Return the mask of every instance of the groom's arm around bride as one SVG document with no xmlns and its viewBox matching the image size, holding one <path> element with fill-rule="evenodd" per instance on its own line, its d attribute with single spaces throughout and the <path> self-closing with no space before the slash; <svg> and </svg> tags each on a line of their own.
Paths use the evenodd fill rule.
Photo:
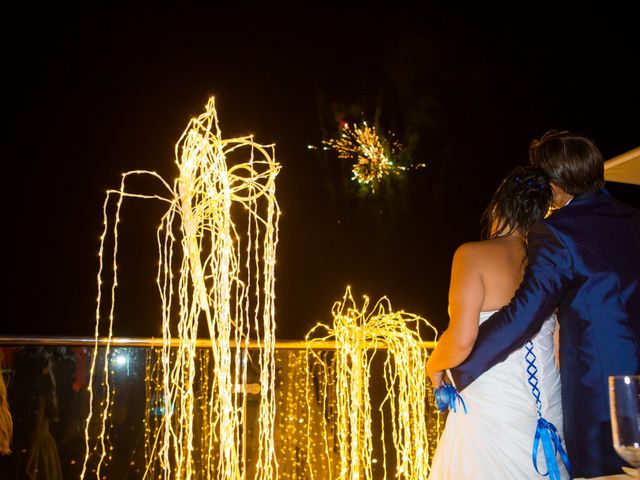
<svg viewBox="0 0 640 480">
<path fill-rule="evenodd" d="M 565 441 L 575 477 L 592 477 L 620 472 L 622 463 L 612 447 L 608 401 L 607 379 L 609 375 L 640 375 L 640 212 L 610 196 L 604 189 L 602 154 L 589 138 L 568 132 L 551 132 L 531 144 L 530 163 L 544 169 L 550 177 L 556 207 L 562 207 L 528 232 L 527 265 L 523 281 L 511 302 L 481 325 L 473 351 L 466 360 L 451 372 L 456 385 L 461 391 L 485 371 L 501 361 L 535 334 L 556 308 L 560 324 L 560 360 Z"/>
</svg>

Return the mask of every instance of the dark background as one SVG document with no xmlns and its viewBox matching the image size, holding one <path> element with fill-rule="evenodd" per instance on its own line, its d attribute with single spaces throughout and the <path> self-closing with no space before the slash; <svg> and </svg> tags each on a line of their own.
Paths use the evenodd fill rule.
<svg viewBox="0 0 640 480">
<path fill-rule="evenodd" d="M 276 159 L 283 165 L 277 188 L 282 211 L 277 272 L 277 321 L 279 338 L 301 338 L 318 321 L 329 322 L 331 305 L 350 283 L 356 295 L 389 296 L 394 307 L 422 315 L 441 328 L 445 326 L 450 261 L 457 244 L 478 239 L 480 215 L 502 176 L 516 165 L 525 163 L 529 141 L 550 128 L 579 130 L 593 137 L 607 159 L 640 145 L 640 98 L 634 66 L 640 57 L 636 9 L 621 3 L 548 8 L 537 2 L 504 9 L 389 6 L 333 7 L 328 5 L 232 9 L 204 5 L 119 7 L 88 10 L 54 7 L 23 6 L 5 16 L 4 42 L 5 122 L 11 125 L 4 143 L 3 262 L 4 292 L 2 334 L 93 335 L 98 242 L 102 227 L 102 205 L 106 189 L 118 186 L 121 172 L 137 169 L 155 170 L 171 183 L 175 175 L 173 147 L 191 117 L 201 113 L 209 96 L 215 95 L 224 137 L 253 133 L 259 143 L 276 143 Z M 160 335 L 160 302 L 155 288 L 156 256 L 155 230 L 163 207 L 148 201 L 126 200 L 121 233 L 120 284 L 115 335 L 154 336 Z M 349 164 L 306 147 L 336 134 L 339 118 L 378 120 L 381 128 L 394 130 L 411 160 L 427 166 L 385 186 L 375 195 L 361 195 L 349 178 Z M 638 187 L 610 184 L 609 189 L 622 200 L 639 205 Z M 132 190 L 149 188 L 133 183 Z"/>
</svg>

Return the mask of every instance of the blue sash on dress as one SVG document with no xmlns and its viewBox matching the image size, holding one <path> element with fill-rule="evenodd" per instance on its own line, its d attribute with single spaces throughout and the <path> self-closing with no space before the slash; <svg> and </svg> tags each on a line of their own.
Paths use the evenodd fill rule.
<svg viewBox="0 0 640 480">
<path fill-rule="evenodd" d="M 556 427 L 545 419 L 542 414 L 542 403 L 538 386 L 539 381 L 537 377 L 538 368 L 535 363 L 537 357 L 533 350 L 533 343 L 530 339 L 524 346 L 526 352 L 525 357 L 527 364 L 528 383 L 531 387 L 532 394 L 536 402 L 538 421 L 533 443 L 532 456 L 533 464 L 537 473 L 543 476 L 549 476 L 551 480 L 559 480 L 561 479 L 557 457 L 558 452 L 562 461 L 571 476 L 571 466 L 567 453 L 563 447 L 561 439 Z M 542 445 L 547 467 L 547 472 L 541 473 L 538 467 L 538 452 L 541 443 Z"/>
</svg>

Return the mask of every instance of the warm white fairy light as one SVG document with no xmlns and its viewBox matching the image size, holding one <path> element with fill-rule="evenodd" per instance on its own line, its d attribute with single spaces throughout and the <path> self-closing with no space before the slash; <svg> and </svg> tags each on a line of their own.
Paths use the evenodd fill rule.
<svg viewBox="0 0 640 480">
<path fill-rule="evenodd" d="M 355 480 L 360 478 L 373 479 L 373 448 L 370 386 L 371 362 L 378 347 L 382 345 L 388 350 L 383 370 L 388 394 L 379 410 L 389 405 L 392 421 L 392 435 L 396 456 L 396 470 L 394 477 L 409 479 L 427 479 L 429 465 L 428 417 L 432 411 L 427 411 L 428 377 L 426 370 L 427 350 L 420 333 L 421 326 L 431 329 L 435 338 L 437 331 L 424 318 L 401 311 L 394 313 L 387 298 L 382 298 L 370 310 L 367 296 L 361 308 L 357 306 L 348 287 L 343 299 L 332 306 L 333 326 L 319 324 L 307 334 L 309 357 L 315 365 L 321 365 L 321 385 L 324 401 L 331 397 L 328 387 L 332 382 L 325 379 L 334 376 L 336 418 L 324 424 L 326 439 L 330 434 L 329 429 L 333 429 L 337 444 L 339 465 L 331 472 L 331 478 Z M 336 350 L 332 368 L 319 356 L 313 343 L 333 339 Z M 325 441 L 325 457 L 330 458 L 332 445 Z M 327 333 L 323 338 L 314 338 L 322 329 Z M 382 422 L 382 440 L 384 449 L 384 426 Z M 328 410 L 326 403 L 322 410 Z M 386 460 L 384 466 L 386 479 Z"/>
<path fill-rule="evenodd" d="M 90 432 L 93 416 L 93 390 L 90 382 L 90 409 L 86 430 L 87 451 L 82 472 L 84 479 L 91 457 L 95 463 L 95 477 L 101 479 L 101 471 L 108 456 L 109 407 L 113 401 L 109 378 L 109 347 L 113 331 L 117 268 L 118 227 L 123 198 L 130 197 L 164 200 L 169 204 L 157 232 L 159 259 L 157 282 L 162 304 L 163 346 L 161 360 L 162 404 L 163 419 L 155 451 L 149 455 L 150 461 L 160 460 L 160 469 L 150 469 L 163 478 L 189 479 L 197 477 L 233 479 L 243 478 L 246 470 L 242 445 L 243 404 L 246 393 L 243 387 L 247 374 L 246 358 L 249 338 L 257 338 L 259 345 L 260 389 L 258 458 L 255 479 L 277 478 L 277 465 L 273 441 L 275 407 L 274 386 L 275 308 L 275 253 L 278 237 L 277 226 L 280 212 L 275 196 L 275 178 L 281 168 L 273 159 L 273 148 L 257 144 L 249 137 L 222 140 L 212 97 L 203 114 L 192 120 L 176 146 L 176 158 L 179 174 L 172 187 L 155 172 L 135 171 L 124 174 L 119 189 L 108 192 L 104 208 L 104 228 L 100 248 L 99 289 L 96 312 L 96 340 L 103 322 L 103 252 L 110 225 L 107 208 L 112 198 L 117 198 L 115 219 L 111 233 L 113 237 L 113 273 L 108 308 L 108 332 L 103 375 L 106 398 L 99 416 L 99 432 L 93 449 Z M 199 324 L 206 324 L 211 340 L 211 372 L 206 399 L 198 398 L 193 387 L 198 381 L 196 363 L 196 342 Z M 208 411 L 206 469 L 194 471 L 194 443 L 203 444 L 199 431 L 194 431 L 194 418 L 203 401 Z M 159 180 L 166 192 L 162 195 L 143 195 L 127 192 L 126 180 L 133 175 L 149 175 Z M 230 166 L 228 157 L 244 153 L 249 157 L 247 161 Z M 244 218 L 237 218 L 234 206 L 243 206 Z M 95 376 L 97 360 L 94 354 L 90 378 Z M 174 336 L 180 340 L 178 348 L 170 347 Z M 239 235 L 238 228 L 246 228 L 246 235 Z M 179 272 L 173 272 L 177 261 L 180 265 Z"/>
</svg>

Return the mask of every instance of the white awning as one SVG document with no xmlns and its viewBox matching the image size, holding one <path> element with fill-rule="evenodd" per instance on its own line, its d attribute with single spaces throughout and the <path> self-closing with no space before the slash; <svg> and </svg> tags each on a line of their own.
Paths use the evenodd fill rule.
<svg viewBox="0 0 640 480">
<path fill-rule="evenodd" d="M 604 162 L 604 172 L 605 180 L 608 181 L 640 185 L 640 147 L 638 147 Z"/>
</svg>

